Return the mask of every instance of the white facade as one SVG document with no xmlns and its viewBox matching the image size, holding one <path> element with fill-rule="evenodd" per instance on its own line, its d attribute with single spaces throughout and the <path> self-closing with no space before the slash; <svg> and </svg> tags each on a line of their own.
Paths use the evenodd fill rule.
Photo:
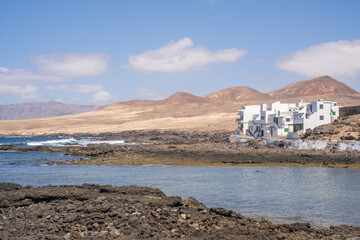
<svg viewBox="0 0 360 240">
<path fill-rule="evenodd" d="M 238 134 L 249 135 L 256 137 L 271 137 L 293 135 L 294 133 L 303 132 L 321 125 L 330 123 L 339 117 L 339 107 L 336 102 L 325 101 L 321 99 L 315 102 L 307 103 L 283 104 L 285 103 L 275 102 L 271 104 L 263 104 L 259 105 L 243 106 L 240 111 L 239 109 L 237 122 L 239 126 L 237 130 Z"/>
</svg>

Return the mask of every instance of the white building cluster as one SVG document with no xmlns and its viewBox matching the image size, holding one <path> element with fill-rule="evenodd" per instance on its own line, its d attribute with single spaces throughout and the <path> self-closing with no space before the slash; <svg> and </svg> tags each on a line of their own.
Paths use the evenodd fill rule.
<svg viewBox="0 0 360 240">
<path fill-rule="evenodd" d="M 339 107 L 336 102 L 326 101 L 321 99 L 317 101 L 309 103 L 303 103 L 303 102 L 291 104 L 280 103 L 279 101 L 271 104 L 267 104 L 244 106 L 242 108 L 238 113 L 238 118 L 236 121 L 238 124 L 237 134 L 248 135 L 255 137 L 269 137 L 286 136 L 290 138 L 297 138 L 297 133 L 303 132 L 321 125 L 330 123 L 339 117 Z"/>
</svg>

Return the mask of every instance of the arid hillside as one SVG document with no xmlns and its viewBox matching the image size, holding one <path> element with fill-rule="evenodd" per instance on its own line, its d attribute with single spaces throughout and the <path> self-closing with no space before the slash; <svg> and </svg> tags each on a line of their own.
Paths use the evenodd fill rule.
<svg viewBox="0 0 360 240">
<path fill-rule="evenodd" d="M 270 101 L 274 100 L 267 94 L 262 93 L 254 89 L 248 87 L 242 86 L 238 87 L 234 87 L 221 90 L 204 96 L 204 98 L 209 100 L 214 103 L 222 103 L 231 101 L 232 102 L 237 102 L 252 101 L 257 100 L 266 101 Z"/>
<path fill-rule="evenodd" d="M 338 81 L 328 76 L 322 76 L 309 80 L 301 81 L 290 84 L 278 90 L 267 93 L 273 98 L 276 99 L 281 99 L 288 98 L 309 96 L 322 95 L 342 95 L 340 96 L 358 94 L 360 93 L 345 84 Z"/>
<path fill-rule="evenodd" d="M 322 84 L 318 84 L 319 78 L 301 82 L 298 86 L 306 88 L 310 84 L 312 87 L 311 92 L 299 88 L 297 94 L 284 94 L 287 98 L 272 97 L 268 95 L 247 87 L 237 87 L 221 90 L 202 97 L 182 92 L 178 92 L 163 100 L 136 100 L 111 104 L 97 109 L 94 111 L 66 116 L 32 119 L 5 121 L 0 121 L 0 134 L 6 135 L 73 134 L 95 134 L 107 132 L 120 132 L 126 130 L 149 130 L 156 129 L 160 130 L 171 129 L 206 131 L 232 131 L 236 129 L 237 125 L 235 121 L 238 111 L 242 105 L 269 103 L 279 100 L 283 102 L 296 102 L 302 99 L 306 102 L 312 101 L 321 98 L 328 100 L 336 101 L 342 106 L 360 105 L 360 94 L 344 84 L 340 83 L 333 79 L 326 77 L 321 79 Z M 324 85 L 330 85 L 338 82 L 342 90 L 326 91 L 322 90 Z M 284 88 L 294 89 L 294 84 L 292 84 Z M 317 95 L 306 95 L 313 93 Z"/>
</svg>

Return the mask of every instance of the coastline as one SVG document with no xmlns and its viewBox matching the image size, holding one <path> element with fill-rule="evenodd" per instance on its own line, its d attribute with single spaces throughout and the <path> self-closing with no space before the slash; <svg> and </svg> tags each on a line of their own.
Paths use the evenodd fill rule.
<svg viewBox="0 0 360 240">
<path fill-rule="evenodd" d="M 197 166 L 216 167 L 324 167 L 353 168 L 360 169 L 360 152 L 356 151 L 337 151 L 333 149 L 321 150 L 306 150 L 278 147 L 254 140 L 246 142 L 231 142 L 228 136 L 229 132 L 215 133 L 217 132 L 159 131 L 126 131 L 115 134 L 111 133 L 98 135 L 96 137 L 106 140 L 123 140 L 128 143 L 133 142 L 138 144 L 130 145 L 90 144 L 86 147 L 69 145 L 64 147 L 49 147 L 45 146 L 27 147 L 0 146 L 0 150 L 29 151 L 52 152 L 64 152 L 68 155 L 77 156 L 84 156 L 89 159 L 75 159 L 71 161 L 63 162 L 52 162 L 56 164 L 117 165 L 130 165 L 134 166 L 145 165 Z M 71 135 L 71 137 L 80 137 Z"/>
<path fill-rule="evenodd" d="M 191 197 L 185 200 L 175 196 L 167 196 L 161 191 L 155 188 L 132 186 L 113 187 L 109 185 L 103 186 L 91 184 L 64 186 L 26 187 L 12 183 L 0 183 L 0 237 L 5 239 L 14 238 L 31 239 L 35 238 L 62 239 L 166 239 L 174 238 L 195 239 L 320 239 L 333 237 L 342 239 L 355 238 L 360 235 L 360 227 L 345 225 L 333 226 L 329 228 L 320 227 L 304 222 L 274 224 L 263 218 L 250 218 L 234 211 L 216 207 L 209 208 L 202 203 Z"/>
</svg>

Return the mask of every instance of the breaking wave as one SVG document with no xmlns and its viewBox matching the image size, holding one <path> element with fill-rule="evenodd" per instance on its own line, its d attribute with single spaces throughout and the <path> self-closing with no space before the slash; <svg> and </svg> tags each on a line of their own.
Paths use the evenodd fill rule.
<svg viewBox="0 0 360 240">
<path fill-rule="evenodd" d="M 66 139 L 59 139 L 43 141 L 34 141 L 26 142 L 26 145 L 31 146 L 62 146 L 73 145 L 86 146 L 89 144 L 117 144 L 121 145 L 126 143 L 124 140 L 102 140 L 82 139 L 68 138 Z"/>
<path fill-rule="evenodd" d="M 31 146 L 64 146 L 66 144 L 75 144 L 79 141 L 73 138 L 68 138 L 70 139 L 61 139 L 53 140 L 41 141 L 37 141 L 27 142 L 26 145 Z"/>
</svg>

